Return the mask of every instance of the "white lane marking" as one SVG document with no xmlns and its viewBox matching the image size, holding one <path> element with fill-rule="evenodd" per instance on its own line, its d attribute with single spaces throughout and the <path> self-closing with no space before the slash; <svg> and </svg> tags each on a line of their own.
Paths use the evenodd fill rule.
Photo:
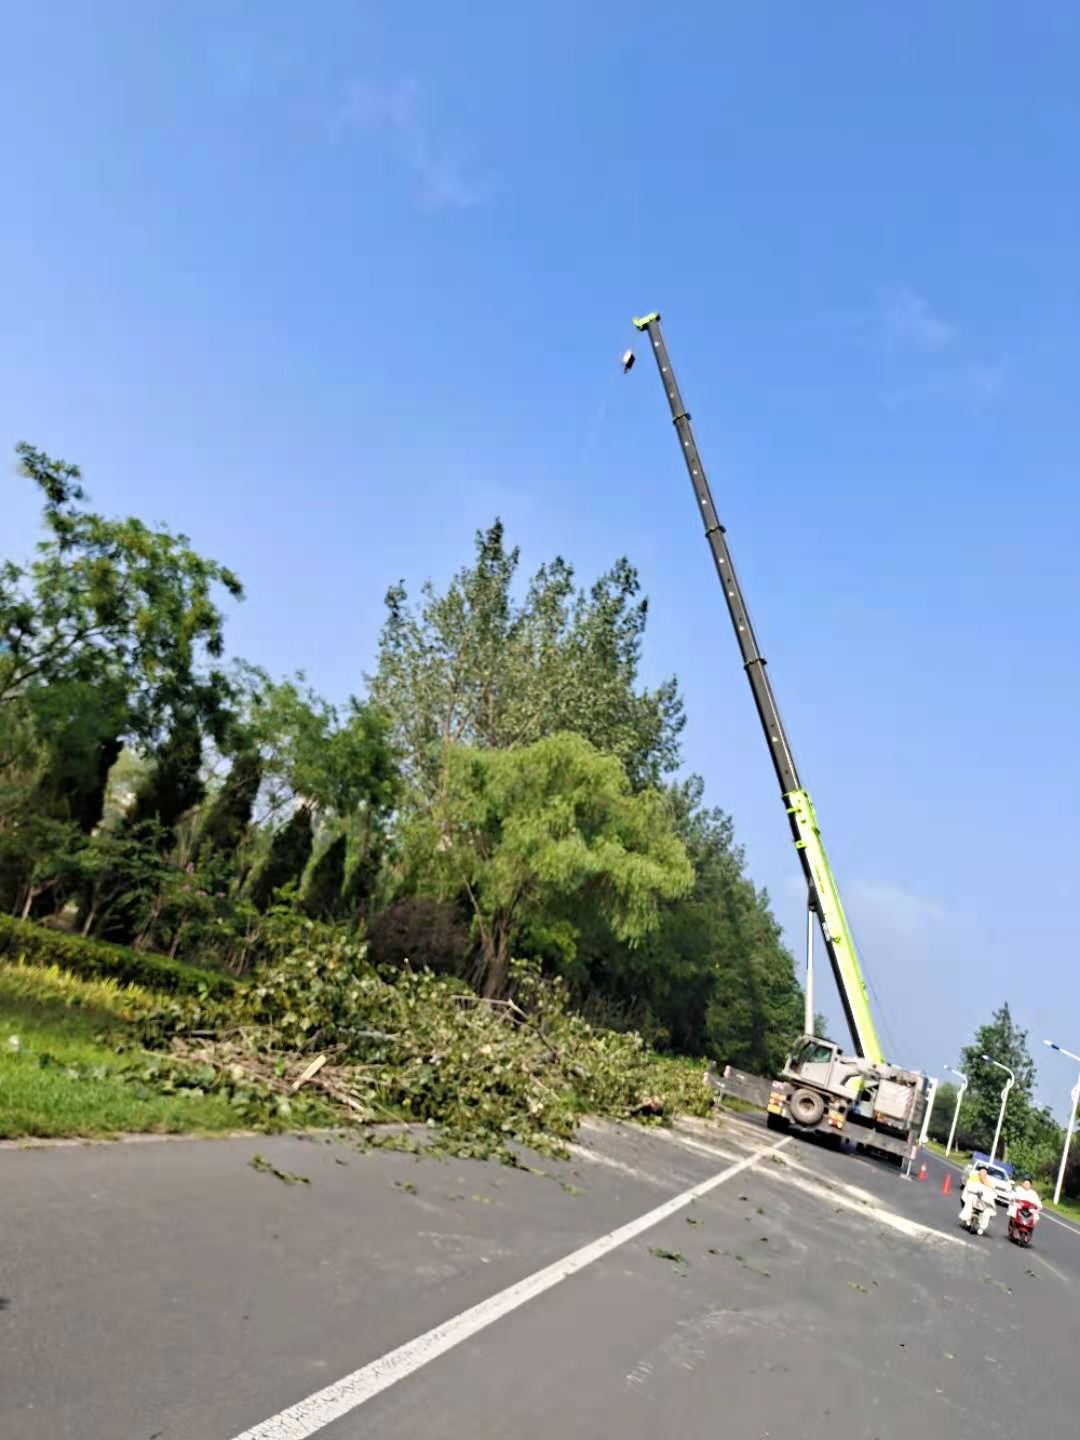
<svg viewBox="0 0 1080 1440">
<path fill-rule="evenodd" d="M 304 1440 L 523 1305 L 632 1240 L 789 1143 L 787 1138 L 752 1154 L 631 1221 L 540 1270 L 266 1420 L 237 1436 L 233 1440 Z"/>
<path fill-rule="evenodd" d="M 701 1154 L 707 1154 L 712 1157 L 731 1160 L 736 1159 L 738 1152 L 729 1150 L 715 1144 L 694 1138 L 685 1134 L 661 1129 L 657 1129 L 656 1134 L 671 1143 L 686 1150 Z"/>
<path fill-rule="evenodd" d="M 1029 1259 L 1037 1262 L 1051 1272 L 1054 1276 L 1067 1285 L 1070 1283 L 1070 1278 L 1048 1261 L 1040 1254 L 1028 1249 L 1027 1254 Z"/>
<path fill-rule="evenodd" d="M 664 1183 L 660 1177 L 652 1175 L 645 1171 L 608 1156 L 572 1142 L 568 1147 L 572 1156 L 577 1159 L 609 1168 L 641 1182 L 655 1185 Z"/>
<path fill-rule="evenodd" d="M 836 1209 L 845 1209 L 894 1230 L 908 1238 L 941 1240 L 951 1244 L 965 1244 L 961 1238 L 910 1219 L 883 1207 L 875 1198 L 855 1187 L 834 1184 L 823 1180 L 790 1157 L 784 1164 L 785 1168 L 774 1177 L 779 1182 L 789 1187 L 798 1189 L 830 1204 Z M 676 1142 L 702 1154 L 721 1154 L 712 1145 L 685 1137 L 672 1137 Z M 866 1195 L 866 1199 L 857 1199 L 852 1196 Z"/>
</svg>

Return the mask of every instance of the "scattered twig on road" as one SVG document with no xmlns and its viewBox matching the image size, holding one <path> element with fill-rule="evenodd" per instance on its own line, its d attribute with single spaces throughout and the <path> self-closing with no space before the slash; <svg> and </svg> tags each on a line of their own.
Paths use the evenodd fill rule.
<svg viewBox="0 0 1080 1440">
<path fill-rule="evenodd" d="M 651 1247 L 650 1252 L 655 1258 L 666 1260 L 678 1265 L 685 1267 L 687 1264 L 686 1258 L 681 1252 L 672 1250 L 662 1247 Z"/>
<path fill-rule="evenodd" d="M 271 1174 L 288 1185 L 301 1184 L 310 1186 L 311 1182 L 309 1177 L 282 1170 L 277 1167 L 260 1154 L 256 1153 L 248 1163 L 254 1169 L 258 1172 Z"/>
</svg>

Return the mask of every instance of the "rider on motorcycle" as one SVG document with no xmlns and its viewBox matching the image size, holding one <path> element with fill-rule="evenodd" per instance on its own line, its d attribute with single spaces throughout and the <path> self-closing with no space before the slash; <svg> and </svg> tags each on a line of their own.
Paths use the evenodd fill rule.
<svg viewBox="0 0 1080 1440">
<path fill-rule="evenodd" d="M 963 1225 L 970 1227 L 975 1213 L 976 1202 L 981 1199 L 983 1203 L 983 1207 L 977 1218 L 978 1234 L 984 1234 L 996 1209 L 996 1192 L 985 1167 L 981 1167 L 972 1174 L 965 1185 L 962 1194 L 962 1206 L 959 1219 Z"/>
<path fill-rule="evenodd" d="M 1015 1218 L 1018 1208 L 1022 1205 L 1029 1207 L 1033 1212 L 1033 1220 L 1037 1225 L 1042 1205 L 1042 1201 L 1033 1186 L 1031 1174 L 1026 1174 L 1021 1179 L 1020 1184 L 1014 1187 L 1008 1209 L 1008 1215 L 1010 1219 Z"/>
</svg>

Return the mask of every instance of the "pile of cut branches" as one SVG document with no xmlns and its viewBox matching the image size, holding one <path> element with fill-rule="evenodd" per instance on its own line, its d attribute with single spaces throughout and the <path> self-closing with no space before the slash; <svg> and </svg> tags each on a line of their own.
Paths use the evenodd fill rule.
<svg viewBox="0 0 1080 1440">
<path fill-rule="evenodd" d="M 459 982 L 408 968 L 380 970 L 365 959 L 364 947 L 313 926 L 304 939 L 225 999 L 175 997 L 162 1004 L 141 1023 L 141 1043 L 161 1052 L 162 1071 L 176 1080 L 186 1067 L 198 1073 L 204 1086 L 235 1091 L 247 1120 L 278 1125 L 316 1114 L 332 1123 L 373 1126 L 393 1121 L 429 1125 L 435 1146 L 459 1155 L 512 1157 L 514 1144 L 547 1154 L 562 1153 L 582 1114 L 661 1121 L 678 1113 L 707 1114 L 714 1102 L 699 1063 L 656 1056 L 638 1035 L 598 1030 L 570 1011 L 563 986 L 517 965 L 512 999 L 485 1002 Z"/>
</svg>

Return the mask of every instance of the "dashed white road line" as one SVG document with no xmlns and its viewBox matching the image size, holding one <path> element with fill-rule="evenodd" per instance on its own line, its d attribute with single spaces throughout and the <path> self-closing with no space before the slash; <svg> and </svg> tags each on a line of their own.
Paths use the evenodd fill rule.
<svg viewBox="0 0 1080 1440">
<path fill-rule="evenodd" d="M 787 1138 L 758 1150 L 640 1216 L 492 1296 L 237 1436 L 233 1440 L 305 1440 L 513 1311 L 617 1249 L 788 1144 Z"/>
</svg>

